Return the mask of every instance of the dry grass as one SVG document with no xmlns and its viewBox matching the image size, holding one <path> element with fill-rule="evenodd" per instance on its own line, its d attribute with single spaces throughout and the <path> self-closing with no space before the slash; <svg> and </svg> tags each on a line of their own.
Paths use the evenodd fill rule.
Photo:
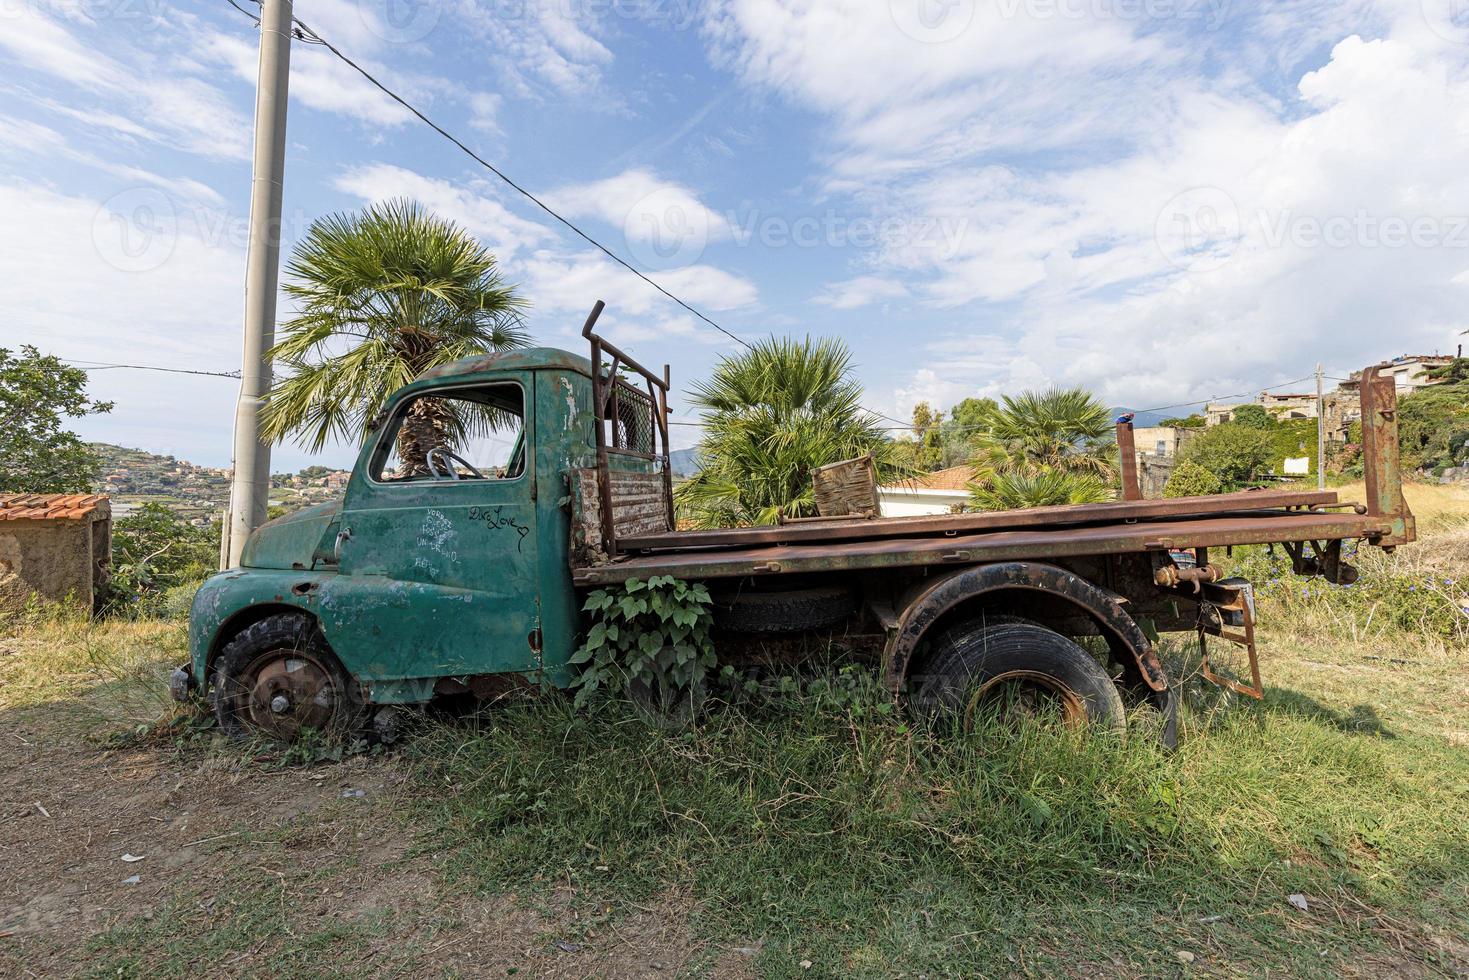
<svg viewBox="0 0 1469 980">
<path fill-rule="evenodd" d="M 1419 523 L 1420 530 L 1429 533 L 1469 523 L 1469 485 L 1409 482 L 1404 484 L 1404 494 Z M 1334 487 L 1343 501 L 1366 502 L 1365 482 L 1358 481 Z"/>
<path fill-rule="evenodd" d="M 153 724 L 172 715 L 175 707 L 167 691 L 167 672 L 186 658 L 186 624 L 174 620 L 90 620 L 83 617 L 43 611 L 8 623 L 0 638 L 0 710 L 30 713 L 44 710 L 64 719 L 73 730 L 110 732 Z"/>
</svg>

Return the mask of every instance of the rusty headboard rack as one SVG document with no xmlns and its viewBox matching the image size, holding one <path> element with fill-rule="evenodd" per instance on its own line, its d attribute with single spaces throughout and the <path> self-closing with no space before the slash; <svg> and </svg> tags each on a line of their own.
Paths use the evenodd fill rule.
<svg viewBox="0 0 1469 980">
<path fill-rule="evenodd" d="M 671 370 L 666 364 L 660 378 L 634 359 L 596 334 L 593 329 L 605 307 L 605 301 L 597 300 L 586 321 L 581 335 L 590 342 L 596 449 L 604 549 L 610 558 L 618 554 L 614 515 L 610 457 L 615 455 L 644 460 L 655 465 L 661 464 L 663 498 L 669 531 L 674 530 L 675 523 L 669 450 L 668 393 L 671 383 Z M 624 369 L 642 381 L 641 386 L 622 373 Z"/>
</svg>

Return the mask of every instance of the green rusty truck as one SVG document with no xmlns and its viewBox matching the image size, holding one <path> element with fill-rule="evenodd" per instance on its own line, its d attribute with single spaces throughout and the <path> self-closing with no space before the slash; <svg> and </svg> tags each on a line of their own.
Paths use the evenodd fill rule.
<svg viewBox="0 0 1469 980">
<path fill-rule="evenodd" d="M 1414 540 L 1414 521 L 1401 493 L 1393 381 L 1369 367 L 1360 378 L 1366 500 L 1343 504 L 1334 492 L 1263 490 L 1196 498 L 1143 500 L 1125 464 L 1122 500 L 1016 511 L 884 518 L 872 506 L 764 527 L 681 532 L 676 526 L 669 461 L 668 368 L 656 375 L 594 332 L 599 302 L 583 328 L 589 357 L 549 348 L 477 356 L 433 369 L 393 394 L 368 432 L 342 498 L 275 519 L 250 535 L 240 566 L 217 574 L 198 591 L 190 615 L 190 661 L 172 674 L 174 695 L 208 694 L 224 732 L 292 739 L 304 730 L 362 726 L 391 708 L 455 694 L 492 695 L 518 686 L 569 687 L 589 590 L 659 575 L 707 584 L 716 600 L 717 646 L 738 647 L 743 634 L 863 638 L 892 697 L 922 711 L 964 713 L 988 697 L 1023 695 L 1072 722 L 1122 726 L 1126 701 L 1156 704 L 1171 742 L 1176 686 L 1154 649 L 1159 633 L 1197 633 L 1209 678 L 1259 697 L 1252 589 L 1209 562 L 1210 550 L 1270 542 L 1289 553 L 1295 573 L 1349 583 L 1355 572 L 1343 558 L 1344 541 L 1389 548 Z M 1208 638 L 1237 643 L 1248 660 L 1240 681 L 1216 675 L 1207 658 Z"/>
</svg>

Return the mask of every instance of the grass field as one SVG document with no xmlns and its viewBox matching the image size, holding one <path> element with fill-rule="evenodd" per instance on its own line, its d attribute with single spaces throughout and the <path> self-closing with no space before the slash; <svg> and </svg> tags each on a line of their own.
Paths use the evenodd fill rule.
<svg viewBox="0 0 1469 980">
<path fill-rule="evenodd" d="M 1203 683 L 1187 644 L 1164 650 L 1186 693 L 1179 751 L 1165 754 L 1144 732 L 1122 739 L 1031 728 L 943 738 L 887 709 L 864 674 L 807 675 L 754 702 L 716 707 L 696 727 L 667 727 L 618 704 L 578 713 L 556 698 L 506 703 L 468 719 L 427 722 L 393 753 L 306 765 L 268 751 L 222 747 L 190 718 L 138 733 L 167 710 L 159 692 L 164 666 L 181 658 L 180 625 L 31 621 L 0 643 L 0 719 L 29 746 L 5 766 L 9 802 L 33 815 L 3 825 L 0 881 L 12 881 L 0 910 L 0 970 L 137 975 L 253 974 L 659 976 L 1257 975 L 1462 976 L 1469 973 L 1469 623 L 1469 500 L 1461 489 L 1411 488 L 1426 539 L 1392 556 L 1362 553 L 1363 581 L 1348 590 L 1289 578 L 1262 552 L 1234 556 L 1259 582 L 1267 699 L 1255 705 Z M 51 920 L 36 910 L 40 890 L 67 892 L 80 869 L 125 876 L 116 853 L 157 824 L 186 821 L 178 840 L 205 839 L 147 893 L 92 888 L 76 907 L 103 912 Z M 95 815 L 78 806 L 69 840 L 39 840 L 32 799 L 97 799 Z M 116 767 L 146 774 L 119 797 Z"/>
</svg>

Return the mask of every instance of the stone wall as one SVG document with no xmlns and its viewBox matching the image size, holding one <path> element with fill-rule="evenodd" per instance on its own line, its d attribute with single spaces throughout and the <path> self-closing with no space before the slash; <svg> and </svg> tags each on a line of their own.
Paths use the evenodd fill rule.
<svg viewBox="0 0 1469 980">
<path fill-rule="evenodd" d="M 0 521 L 0 612 L 12 612 L 23 608 L 33 593 L 53 601 L 72 601 L 89 611 L 95 599 L 95 588 L 106 569 L 110 547 L 110 522 L 31 520 Z"/>
</svg>

